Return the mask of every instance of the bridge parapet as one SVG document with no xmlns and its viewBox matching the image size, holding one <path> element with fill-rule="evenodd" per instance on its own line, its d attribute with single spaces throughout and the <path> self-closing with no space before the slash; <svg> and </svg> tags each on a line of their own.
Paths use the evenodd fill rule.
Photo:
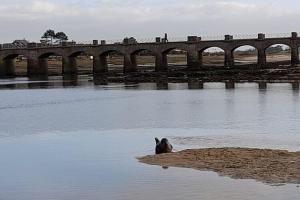
<svg viewBox="0 0 300 200">
<path fill-rule="evenodd" d="M 169 38 L 164 43 L 176 42 L 177 43 L 186 43 L 184 42 L 193 43 L 214 42 L 222 41 L 251 40 L 266 40 L 264 39 L 272 40 L 284 38 L 290 38 L 296 40 L 298 39 L 298 32 L 293 32 L 291 33 L 267 34 L 260 33 L 257 35 L 253 34 L 237 35 L 229 35 L 203 36 L 202 37 L 196 36 L 189 36 L 186 38 L 181 37 L 173 38 Z M 65 43 L 55 44 L 51 44 L 35 43 L 37 47 L 34 47 L 33 43 L 29 43 L 29 46 L 20 47 L 16 46 L 11 43 L 2 44 L 2 49 L 15 49 L 38 48 L 44 48 L 63 47 L 78 46 L 82 46 L 115 45 L 130 45 L 129 43 L 127 44 L 122 40 L 101 40 L 100 44 L 98 44 L 98 40 L 93 40 L 91 41 L 87 41 L 77 42 L 73 41 Z M 137 43 L 134 45 L 144 44 L 148 44 L 163 43 L 161 37 L 157 37 L 152 39 L 153 38 L 136 39 Z"/>
</svg>

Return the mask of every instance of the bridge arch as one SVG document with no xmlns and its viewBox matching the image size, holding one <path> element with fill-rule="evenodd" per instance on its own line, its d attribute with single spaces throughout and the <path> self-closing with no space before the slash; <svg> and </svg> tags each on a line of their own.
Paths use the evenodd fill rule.
<svg viewBox="0 0 300 200">
<path fill-rule="evenodd" d="M 94 56 L 93 61 L 93 70 L 94 74 L 103 74 L 107 73 L 112 74 L 119 74 L 124 72 L 124 66 L 126 57 L 124 53 L 123 52 L 116 49 L 108 49 L 98 53 L 98 54 Z"/>
<path fill-rule="evenodd" d="M 23 53 L 10 53 L 12 54 L 8 54 L 4 55 L 2 61 L 1 61 L 3 65 L 0 67 L 3 69 L 0 69 L 5 76 L 13 76 L 22 75 L 26 75 L 28 70 L 28 58 L 27 56 L 22 54 Z"/>
<path fill-rule="evenodd" d="M 142 52 L 146 51 L 150 54 L 154 55 L 157 54 L 153 51 L 149 49 L 145 48 L 140 48 L 135 50 L 130 53 L 131 55 L 135 55 Z"/>
<path fill-rule="evenodd" d="M 38 55 L 38 63 L 41 73 L 49 75 L 59 75 L 63 74 L 63 56 L 59 53 L 50 51 L 48 52 L 44 52 Z"/>
<path fill-rule="evenodd" d="M 173 45 L 175 46 L 170 46 L 163 48 L 162 48 L 161 52 L 163 53 L 161 54 L 166 54 L 170 53 L 170 52 L 175 50 L 178 49 L 184 51 L 188 51 L 188 47 L 181 45 Z"/>
<path fill-rule="evenodd" d="M 177 46 L 174 46 L 166 48 L 162 51 L 161 55 L 162 57 L 157 56 L 156 61 L 156 71 L 162 71 L 170 69 L 170 67 L 177 68 L 186 68 L 187 66 L 187 57 L 188 49 L 184 46 L 179 46 L 181 45 Z"/>
<path fill-rule="evenodd" d="M 240 66 L 245 65 L 243 66 L 257 65 L 258 61 L 258 48 L 253 45 L 239 45 L 241 46 L 236 46 L 236 47 L 232 49 L 233 61 L 235 62 L 233 62 L 235 66 Z"/>
<path fill-rule="evenodd" d="M 56 52 L 44 52 L 38 55 L 39 60 L 40 59 L 49 58 L 51 56 L 62 56 L 62 55 Z"/>
<path fill-rule="evenodd" d="M 209 45 L 211 46 L 207 46 L 199 48 L 198 52 L 203 52 L 207 50 L 212 48 L 216 48 L 220 49 L 225 52 L 226 48 L 225 50 L 225 47 L 220 46 L 216 45 Z"/>
<path fill-rule="evenodd" d="M 124 54 L 122 51 L 115 49 L 110 49 L 112 50 L 107 50 L 100 52 L 99 56 L 100 55 L 101 56 L 106 55 L 107 56 L 111 54 L 125 55 Z"/>
<path fill-rule="evenodd" d="M 68 57 L 75 57 L 79 56 L 83 54 L 89 54 L 87 53 L 83 50 L 79 50 L 81 51 L 75 51 L 68 54 Z"/>
<path fill-rule="evenodd" d="M 3 56 L 3 59 L 14 59 L 18 57 L 18 56 L 22 54 L 14 53 L 12 54 L 8 54 Z"/>
<path fill-rule="evenodd" d="M 199 63 L 204 67 L 224 67 L 225 65 L 225 51 L 222 47 L 214 46 L 209 46 L 202 48 L 198 51 Z"/>
<path fill-rule="evenodd" d="M 83 50 L 77 50 L 68 54 L 64 57 L 63 58 L 64 74 L 88 74 L 92 72 L 93 71 L 94 55 L 93 55 L 87 51 Z"/>
<path fill-rule="evenodd" d="M 154 52 L 150 50 L 145 48 L 140 48 L 142 49 L 137 49 L 130 53 L 130 59 L 133 67 L 137 69 L 135 70 L 138 72 L 149 72 L 156 71 L 156 67 L 155 69 L 156 63 L 155 65 L 157 56 L 157 54 Z"/>
<path fill-rule="evenodd" d="M 279 43 L 277 44 L 271 44 L 269 45 L 264 49 L 266 57 L 266 61 L 268 65 L 274 65 L 287 64 L 291 64 L 291 47 L 289 44 L 285 43 Z"/>
</svg>

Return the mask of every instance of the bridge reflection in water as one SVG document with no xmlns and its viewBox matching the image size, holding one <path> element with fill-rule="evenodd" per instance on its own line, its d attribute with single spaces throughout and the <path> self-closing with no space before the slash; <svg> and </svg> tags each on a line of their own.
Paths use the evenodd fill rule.
<svg viewBox="0 0 300 200">
<path fill-rule="evenodd" d="M 106 76 L 87 76 L 70 75 L 51 77 L 46 76 L 44 77 L 26 78 L 4 79 L 0 81 L 0 90 L 19 89 L 43 89 L 66 88 L 75 88 L 93 87 L 96 89 L 110 90 L 115 89 L 132 89 L 155 90 L 166 90 L 181 89 L 200 90 L 208 88 L 211 89 L 213 84 L 217 84 L 219 89 L 220 86 L 226 89 L 230 90 L 240 86 L 241 84 L 250 82 L 244 81 L 225 80 L 221 82 L 204 82 L 203 80 L 193 77 L 188 77 L 186 80 L 179 83 L 164 75 L 156 77 L 156 79 L 152 82 L 141 82 L 126 80 L 118 82 L 111 82 L 110 78 Z M 262 90 L 266 90 L 270 84 L 276 83 L 289 84 L 291 89 L 299 91 L 300 80 L 284 81 L 257 80 L 252 82 L 256 84 L 258 89 Z"/>
</svg>

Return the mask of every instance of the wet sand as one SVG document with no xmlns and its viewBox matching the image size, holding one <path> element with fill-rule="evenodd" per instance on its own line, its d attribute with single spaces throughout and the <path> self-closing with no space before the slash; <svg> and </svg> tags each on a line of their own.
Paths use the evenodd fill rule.
<svg viewBox="0 0 300 200">
<path fill-rule="evenodd" d="M 147 164 L 168 167 L 176 167 L 191 168 L 199 170 L 216 172 L 222 176 L 227 176 L 236 179 L 254 179 L 258 181 L 270 184 L 287 183 L 296 184 L 300 184 L 300 152 L 290 152 L 282 150 L 259 149 L 241 148 L 209 148 L 207 149 L 190 149 L 178 152 L 158 155 L 151 155 L 137 158 L 139 161 Z"/>
</svg>

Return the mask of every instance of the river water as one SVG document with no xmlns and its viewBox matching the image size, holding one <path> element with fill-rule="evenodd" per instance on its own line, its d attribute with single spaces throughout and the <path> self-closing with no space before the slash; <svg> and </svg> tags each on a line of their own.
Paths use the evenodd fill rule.
<svg viewBox="0 0 300 200">
<path fill-rule="evenodd" d="M 95 85 L 86 79 L 72 84 L 62 83 L 60 79 L 43 82 L 32 82 L 25 79 L 1 80 L 0 100 L 0 200 L 101 200 L 111 199 L 116 200 L 153 199 L 166 200 L 199 199 L 236 200 L 240 199 L 275 200 L 299 199 L 300 189 L 298 185 L 289 184 L 277 185 L 269 185 L 251 180 L 238 180 L 220 176 L 213 172 L 174 168 L 165 169 L 155 166 L 149 166 L 138 162 L 136 157 L 154 153 L 155 137 L 168 137 L 176 150 L 191 148 L 218 147 L 254 147 L 284 149 L 300 152 L 300 96 L 299 91 L 292 90 L 290 84 L 269 84 L 267 90 L 259 90 L 255 83 L 238 84 L 235 90 L 225 90 L 223 83 L 207 83 L 204 90 L 187 90 L 187 84 L 169 84 L 169 90 L 156 90 L 156 84 L 148 83 L 136 85 L 110 84 L 105 86 Z"/>
</svg>

